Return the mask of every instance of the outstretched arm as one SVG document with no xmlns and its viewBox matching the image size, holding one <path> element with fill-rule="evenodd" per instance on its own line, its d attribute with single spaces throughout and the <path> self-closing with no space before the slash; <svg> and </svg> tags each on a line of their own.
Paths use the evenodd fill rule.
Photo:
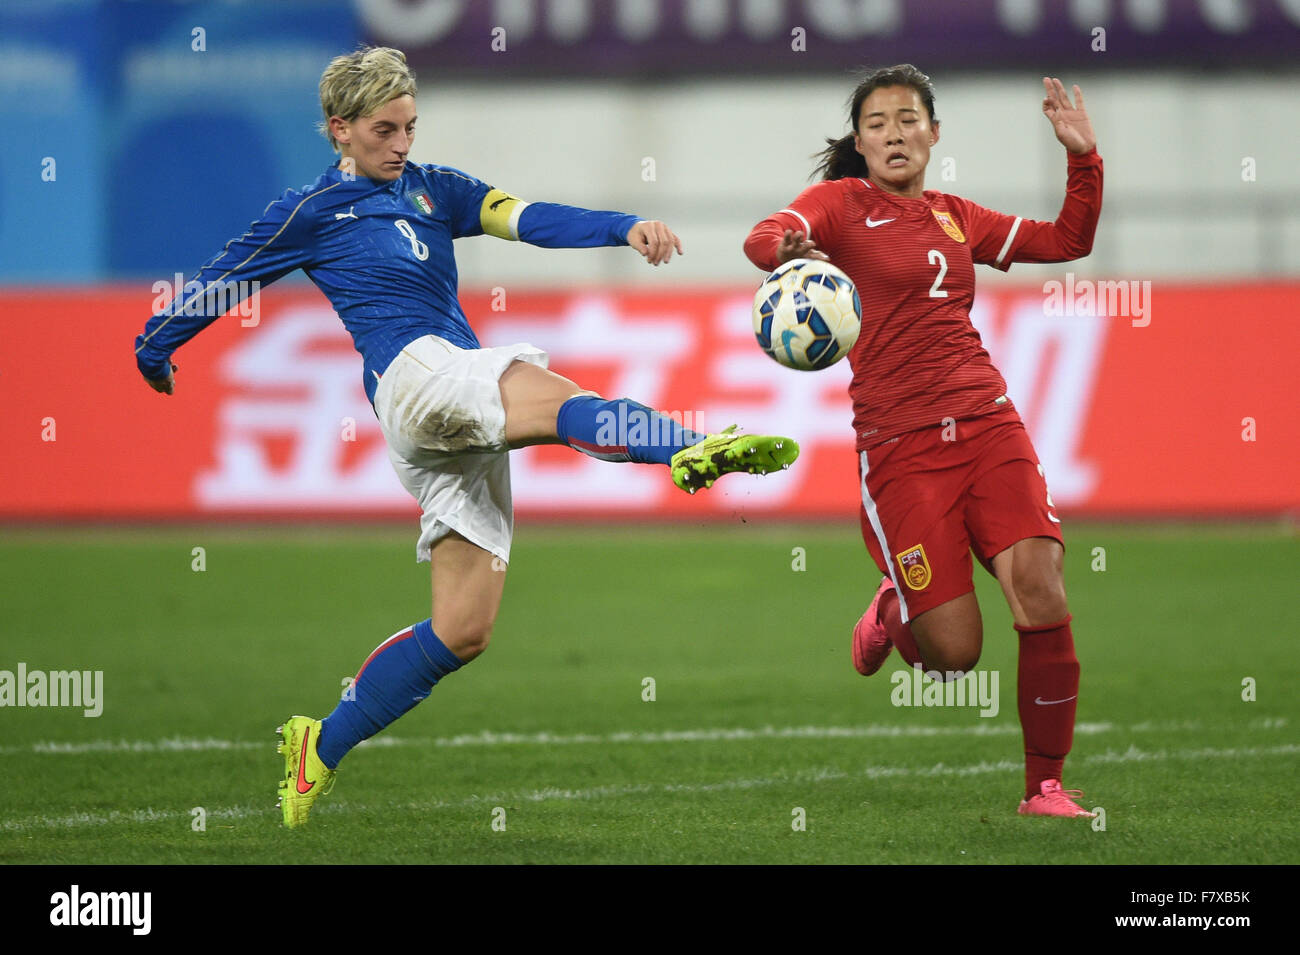
<svg viewBox="0 0 1300 955">
<path fill-rule="evenodd" d="M 628 245 L 635 249 L 652 265 L 667 263 L 674 251 L 683 255 L 682 242 L 665 223 L 655 220 L 643 220 L 636 216 L 619 212 L 599 211 L 553 203 L 528 202 L 499 189 L 489 188 L 479 206 L 479 225 L 482 232 L 509 240 L 518 240 L 545 248 L 581 248 Z"/>
<path fill-rule="evenodd" d="M 143 332 L 135 341 L 136 365 L 148 384 L 157 392 L 172 395 L 175 385 L 173 373 L 177 367 L 170 359 L 175 350 L 261 287 L 308 263 L 312 253 L 302 200 L 293 205 L 281 200 L 272 203 L 246 233 L 230 242 L 185 284 L 168 304 L 158 303 Z"/>
<path fill-rule="evenodd" d="M 949 200 L 960 208 L 969 227 L 974 261 L 1006 271 L 1015 262 L 1058 262 L 1075 260 L 1090 254 L 1102 204 L 1103 162 L 1096 149 L 1096 140 L 1078 85 L 1074 86 L 1075 102 L 1071 102 L 1059 79 L 1044 78 L 1045 97 L 1042 108 L 1058 139 L 1067 149 L 1068 178 L 1065 198 L 1058 217 L 1052 222 L 1029 220 L 992 211 L 967 200 L 952 196 Z"/>
</svg>

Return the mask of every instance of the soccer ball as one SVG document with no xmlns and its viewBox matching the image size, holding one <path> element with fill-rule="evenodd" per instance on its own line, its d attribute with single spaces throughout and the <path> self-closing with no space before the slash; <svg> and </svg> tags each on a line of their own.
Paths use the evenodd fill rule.
<svg viewBox="0 0 1300 955">
<path fill-rule="evenodd" d="M 858 338 L 861 325 L 861 305 L 854 283 L 843 271 L 827 262 L 809 259 L 795 259 L 782 264 L 763 281 L 754 298 L 753 323 L 756 339 L 765 353 L 784 366 L 807 371 L 825 369 L 847 355 Z"/>
</svg>

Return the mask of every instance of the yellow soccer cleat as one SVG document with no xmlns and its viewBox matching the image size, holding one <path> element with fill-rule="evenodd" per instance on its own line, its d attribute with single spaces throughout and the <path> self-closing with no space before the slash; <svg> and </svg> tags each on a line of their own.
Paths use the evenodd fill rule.
<svg viewBox="0 0 1300 955">
<path fill-rule="evenodd" d="M 332 789 L 337 771 L 328 769 L 318 756 L 316 748 L 320 733 L 322 721 L 295 715 L 276 730 L 280 740 L 277 750 L 285 759 L 284 775 L 278 786 L 279 794 L 278 806 L 282 809 L 283 823 L 288 829 L 304 825 L 315 800 Z"/>
<path fill-rule="evenodd" d="M 735 434 L 737 426 L 733 425 L 721 433 L 710 435 L 706 439 L 673 454 L 670 465 L 673 481 L 680 488 L 692 494 L 698 489 L 710 487 L 722 474 L 739 471 L 755 474 L 763 474 L 787 468 L 798 458 L 799 446 L 793 439 L 773 436 Z"/>
</svg>

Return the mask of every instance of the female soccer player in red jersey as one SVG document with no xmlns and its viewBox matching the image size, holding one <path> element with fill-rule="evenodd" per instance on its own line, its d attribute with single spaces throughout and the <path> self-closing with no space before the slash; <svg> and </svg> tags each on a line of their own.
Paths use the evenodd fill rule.
<svg viewBox="0 0 1300 955">
<path fill-rule="evenodd" d="M 1092 817 L 1061 786 L 1063 765 L 1072 743 L 1079 678 L 1062 573 L 1063 541 L 1042 468 L 998 373 L 970 320 L 975 263 L 1006 270 L 1014 262 L 1061 262 L 1089 254 L 1102 202 L 1102 163 L 1078 86 L 1072 101 L 1059 80 L 1044 78 L 1043 112 L 1067 152 L 1068 178 L 1065 202 L 1055 222 L 1037 222 L 991 211 L 963 198 L 924 188 L 925 170 L 939 134 L 930 79 L 910 64 L 875 70 L 856 88 L 850 104 L 851 134 L 829 141 L 818 170 L 824 178 L 751 230 L 744 251 L 762 270 L 799 257 L 830 260 L 855 280 L 862 303 L 863 329 L 850 355 L 863 536 L 871 555 L 886 577 L 853 633 L 853 665 L 865 676 L 877 671 L 894 646 L 907 662 L 950 679 L 975 667 L 982 648 L 982 621 L 973 588 L 971 550 L 1001 584 L 1019 633 L 1018 706 L 1024 737 L 1027 784 L 1021 814 Z"/>
</svg>

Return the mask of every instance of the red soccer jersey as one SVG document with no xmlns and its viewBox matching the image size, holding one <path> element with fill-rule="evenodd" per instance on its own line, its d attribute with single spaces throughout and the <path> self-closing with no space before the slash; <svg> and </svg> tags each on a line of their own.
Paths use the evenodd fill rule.
<svg viewBox="0 0 1300 955">
<path fill-rule="evenodd" d="M 911 430 L 1010 408 L 1005 381 L 994 366 L 969 318 L 975 287 L 974 264 L 988 264 L 1005 271 L 1014 262 L 1058 262 L 1079 258 L 1090 252 L 1102 198 L 1102 160 L 1095 150 L 1083 155 L 1069 154 L 1066 199 L 1056 222 L 1040 222 L 995 212 L 960 197 L 927 189 L 920 198 L 899 198 L 858 177 L 821 182 L 806 189 L 791 205 L 757 224 L 745 242 L 746 255 L 759 267 L 769 271 L 777 267 L 776 250 L 785 229 L 800 230 L 855 282 L 862 303 L 862 331 L 849 357 L 853 372 L 850 394 L 853 403 L 857 450 L 865 450 Z"/>
</svg>

